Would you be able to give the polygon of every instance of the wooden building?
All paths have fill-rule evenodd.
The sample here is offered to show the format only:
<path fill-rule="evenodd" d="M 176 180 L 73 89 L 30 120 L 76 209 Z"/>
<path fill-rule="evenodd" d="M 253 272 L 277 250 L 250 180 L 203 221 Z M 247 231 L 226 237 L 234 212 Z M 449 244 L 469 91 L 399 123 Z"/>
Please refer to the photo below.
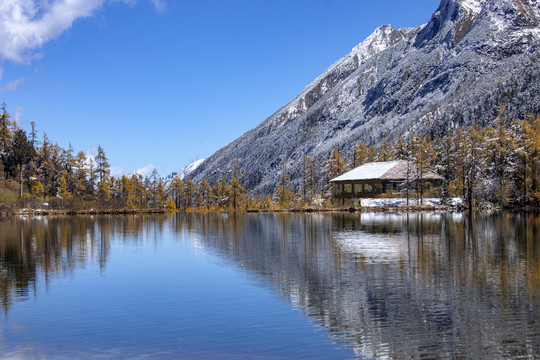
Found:
<path fill-rule="evenodd" d="M 334 199 L 351 199 L 372 198 L 389 197 L 398 196 L 400 191 L 409 185 L 409 188 L 416 187 L 417 183 L 421 183 L 425 187 L 438 186 L 445 179 L 432 171 L 421 171 L 408 161 L 402 160 L 379 162 L 366 163 L 329 181 L 334 185 Z"/>

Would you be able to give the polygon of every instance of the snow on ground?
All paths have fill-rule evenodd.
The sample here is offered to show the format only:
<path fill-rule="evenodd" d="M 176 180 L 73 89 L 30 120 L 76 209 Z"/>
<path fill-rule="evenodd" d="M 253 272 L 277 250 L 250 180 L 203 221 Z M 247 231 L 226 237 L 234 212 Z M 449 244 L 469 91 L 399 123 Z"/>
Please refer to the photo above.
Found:
<path fill-rule="evenodd" d="M 481 11 L 483 5 L 483 1 L 477 0 L 461 0 L 459 3 L 466 9 L 477 14 Z"/>

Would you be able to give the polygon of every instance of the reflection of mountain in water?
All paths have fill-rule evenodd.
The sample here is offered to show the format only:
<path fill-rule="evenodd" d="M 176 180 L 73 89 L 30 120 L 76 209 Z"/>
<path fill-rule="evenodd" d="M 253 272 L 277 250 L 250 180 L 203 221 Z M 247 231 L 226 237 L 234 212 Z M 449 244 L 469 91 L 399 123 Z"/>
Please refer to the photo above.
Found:
<path fill-rule="evenodd" d="M 205 245 L 216 249 L 225 256 L 235 260 L 243 267 L 271 279 L 274 287 L 299 307 L 314 321 L 323 326 L 339 340 L 345 340 L 353 345 L 358 355 L 381 358 L 457 357 L 480 358 L 535 357 L 540 354 L 540 334 L 538 320 L 540 316 L 539 244 L 538 239 L 539 220 L 525 215 L 496 216 L 476 219 L 471 223 L 460 215 L 394 215 L 383 214 L 349 215 L 297 215 L 271 214 L 265 215 L 231 216 L 223 215 L 217 217 L 204 215 L 180 217 L 175 224 L 179 228 L 186 226 L 192 231 L 201 234 Z"/>
<path fill-rule="evenodd" d="M 174 217 L 158 216 L 117 216 L 17 219 L 0 219 L 0 297 L 6 313 L 13 301 L 31 297 L 37 286 L 59 276 L 68 276 L 91 263 L 106 268 L 112 245 L 125 242 L 132 246 L 159 246 L 164 233 L 170 229 L 180 239 L 187 239 L 202 250 L 215 252 L 250 273 L 304 311 L 307 317 L 333 335 L 336 341 L 353 347 L 359 356 L 382 358 L 537 358 L 540 354 L 540 217 L 527 214 L 505 214 L 471 218 L 465 216 L 446 214 L 323 214 L 182 214 Z"/>

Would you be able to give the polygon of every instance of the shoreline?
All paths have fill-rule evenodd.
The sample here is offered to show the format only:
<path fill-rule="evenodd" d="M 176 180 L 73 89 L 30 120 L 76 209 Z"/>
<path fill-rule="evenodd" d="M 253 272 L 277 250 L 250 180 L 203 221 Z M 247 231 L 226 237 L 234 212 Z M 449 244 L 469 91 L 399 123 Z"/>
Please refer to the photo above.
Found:
<path fill-rule="evenodd" d="M 411 206 L 407 207 L 393 206 L 376 206 L 372 207 L 365 207 L 315 208 L 302 208 L 280 209 L 269 210 L 265 209 L 249 209 L 241 212 L 254 214 L 261 213 L 382 213 L 405 212 L 465 212 L 469 210 L 463 207 L 447 206 Z M 19 216 L 63 216 L 86 215 L 139 215 L 146 214 L 153 215 L 157 214 L 194 213 L 234 213 L 234 211 L 199 211 L 177 212 L 170 212 L 165 209 L 86 209 L 82 210 L 64 209 L 20 209 L 0 213 L 0 217 Z M 500 207 L 489 209 L 484 209 L 478 208 L 473 211 L 484 211 L 488 212 L 505 210 L 508 211 L 519 211 L 532 212 L 539 211 L 540 208 L 532 206 L 525 206 L 523 207 Z"/>

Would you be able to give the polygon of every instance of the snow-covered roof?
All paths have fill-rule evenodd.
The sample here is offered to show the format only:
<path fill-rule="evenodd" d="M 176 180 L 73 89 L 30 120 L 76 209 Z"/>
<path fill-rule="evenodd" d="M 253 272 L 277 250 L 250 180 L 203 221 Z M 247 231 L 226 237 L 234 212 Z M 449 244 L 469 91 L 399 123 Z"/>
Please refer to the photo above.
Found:
<path fill-rule="evenodd" d="M 407 177 L 407 161 L 403 160 L 397 160 L 395 161 L 378 162 L 366 163 L 329 181 L 332 182 L 363 181 L 370 180 L 376 180 L 399 181 L 405 180 Z M 426 172 L 421 176 L 425 180 L 442 180 L 443 178 L 432 172 Z M 412 164 L 409 167 L 409 178 L 413 179 L 415 170 Z"/>

